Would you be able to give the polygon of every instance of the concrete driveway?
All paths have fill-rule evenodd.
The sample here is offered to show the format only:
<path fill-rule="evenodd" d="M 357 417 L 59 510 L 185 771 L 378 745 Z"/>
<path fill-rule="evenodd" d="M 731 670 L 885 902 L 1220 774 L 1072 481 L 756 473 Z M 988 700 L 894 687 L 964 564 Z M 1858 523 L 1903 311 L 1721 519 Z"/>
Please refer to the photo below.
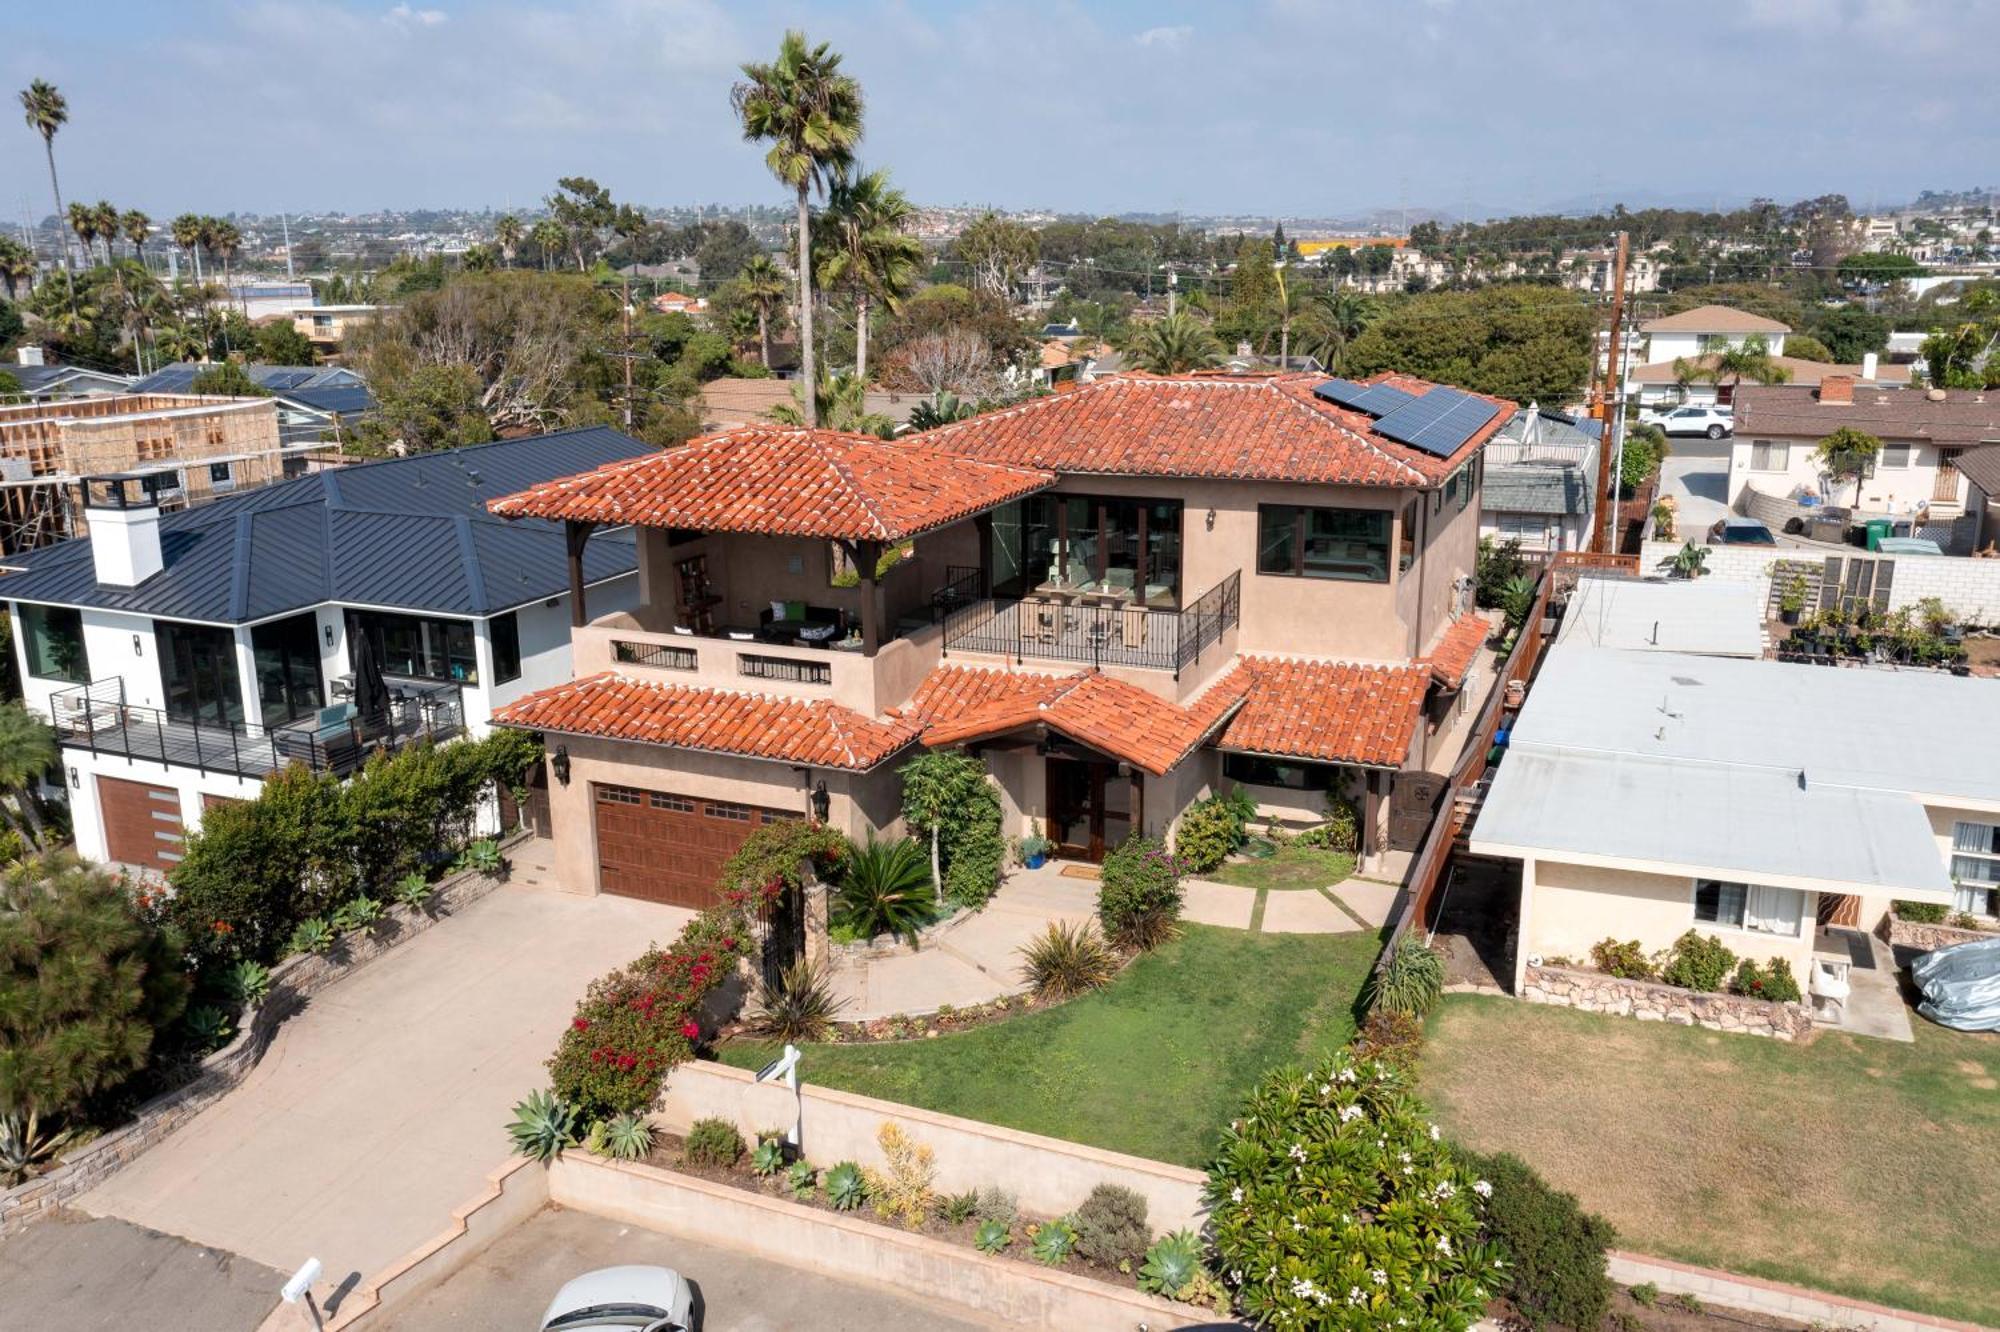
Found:
<path fill-rule="evenodd" d="M 1661 463 L 1660 494 L 1674 496 L 1678 507 L 1678 529 L 1683 537 L 1700 541 L 1710 526 L 1730 513 L 1727 493 L 1729 465 L 1727 440 L 1721 441 L 1722 451 L 1718 456 L 1709 441 L 1676 439 L 1670 442 L 1673 452 Z"/>
<path fill-rule="evenodd" d="M 81 1208 L 230 1251 L 289 1274 L 309 1255 L 321 1258 L 331 1287 L 351 1273 L 368 1276 L 442 1229 L 507 1150 L 504 1128 L 514 1101 L 547 1081 L 543 1065 L 589 980 L 676 934 L 691 912 L 619 898 L 573 896 L 521 882 L 517 879 L 322 992 L 281 1028 L 270 1051 L 242 1085 L 174 1135 L 79 1201 Z"/>
<path fill-rule="evenodd" d="M 0 1242 L 0 1328 L 63 1329 L 67 1332 L 128 1332 L 142 1328 L 186 1327 L 215 1332 L 252 1332 L 278 1303 L 279 1292 L 289 1274 L 114 1219 L 87 1217 L 63 1210 Z"/>

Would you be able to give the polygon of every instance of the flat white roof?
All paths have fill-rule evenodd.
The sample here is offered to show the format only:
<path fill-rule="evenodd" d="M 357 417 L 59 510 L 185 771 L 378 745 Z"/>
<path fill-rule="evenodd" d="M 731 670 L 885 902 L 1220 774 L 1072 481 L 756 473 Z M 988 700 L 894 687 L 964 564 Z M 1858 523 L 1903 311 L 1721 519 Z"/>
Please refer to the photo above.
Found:
<path fill-rule="evenodd" d="M 1760 584 L 1716 579 L 1620 579 L 1587 576 L 1578 580 L 1563 616 L 1557 641 L 1589 646 L 1750 658 L 1762 657 L 1764 644 Z"/>

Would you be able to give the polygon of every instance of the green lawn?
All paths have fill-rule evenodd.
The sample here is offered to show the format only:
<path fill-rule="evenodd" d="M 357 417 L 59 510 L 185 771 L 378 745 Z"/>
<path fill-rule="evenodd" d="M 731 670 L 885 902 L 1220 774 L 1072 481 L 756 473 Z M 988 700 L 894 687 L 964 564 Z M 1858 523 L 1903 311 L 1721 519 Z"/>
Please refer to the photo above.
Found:
<path fill-rule="evenodd" d="M 1917 1018 L 1914 1046 L 1827 1033 L 1805 1046 L 1473 996 L 1450 996 L 1432 1018 L 1422 1069 L 1423 1092 L 1451 1133 L 1481 1150 L 1512 1150 L 1616 1224 L 1622 1245 L 1642 1251 L 1946 1316 L 2000 1325 L 2000 1237 L 1993 1206 L 2000 1174 L 2000 1036 L 1949 1032 Z"/>
<path fill-rule="evenodd" d="M 1355 865 L 1353 856 L 1348 853 L 1286 845 L 1269 858 L 1227 863 L 1205 877 L 1211 881 L 1260 890 L 1315 890 L 1331 886 L 1352 875 Z"/>
<path fill-rule="evenodd" d="M 1266 1069 L 1289 1060 L 1310 1058 L 1345 1043 L 1354 1033 L 1356 997 L 1379 947 L 1375 934 L 1266 936 L 1190 924 L 1181 939 L 1135 961 L 1110 987 L 1071 1003 L 952 1035 L 908 1042 L 808 1047 L 801 1075 L 815 1083 L 1179 1164 L 1204 1166 L 1215 1131 L 1237 1111 L 1242 1095 Z M 757 1067 L 772 1054 L 769 1044 L 743 1042 L 724 1048 L 722 1058 L 739 1067 Z"/>

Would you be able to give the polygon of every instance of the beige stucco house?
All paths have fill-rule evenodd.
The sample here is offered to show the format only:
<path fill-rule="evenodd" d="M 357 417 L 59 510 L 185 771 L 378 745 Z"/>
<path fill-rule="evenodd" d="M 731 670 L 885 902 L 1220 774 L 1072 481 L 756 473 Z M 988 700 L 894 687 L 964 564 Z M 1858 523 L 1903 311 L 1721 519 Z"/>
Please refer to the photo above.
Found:
<path fill-rule="evenodd" d="M 900 827 L 899 765 L 922 746 L 959 745 L 982 757 L 1000 790 L 1009 836 L 1042 831 L 1067 855 L 1094 859 L 1135 831 L 1169 835 L 1186 805 L 1229 782 L 1247 787 L 1273 816 L 1317 821 L 1330 789 L 1362 803 L 1365 855 L 1381 851 L 1398 773 L 1423 768 L 1488 632 L 1468 613 L 1479 510 L 1480 452 L 1513 405 L 1397 376 L 1357 385 L 1313 375 L 1112 377 L 901 440 L 753 424 L 495 501 L 495 513 L 565 520 L 579 553 L 599 526 L 636 528 L 641 586 L 637 610 L 593 618 L 578 599 L 574 682 L 524 697 L 496 718 L 546 736 L 559 875 L 566 885 L 689 903 L 709 901 L 723 860 L 761 822 L 815 815 L 856 837 Z"/>

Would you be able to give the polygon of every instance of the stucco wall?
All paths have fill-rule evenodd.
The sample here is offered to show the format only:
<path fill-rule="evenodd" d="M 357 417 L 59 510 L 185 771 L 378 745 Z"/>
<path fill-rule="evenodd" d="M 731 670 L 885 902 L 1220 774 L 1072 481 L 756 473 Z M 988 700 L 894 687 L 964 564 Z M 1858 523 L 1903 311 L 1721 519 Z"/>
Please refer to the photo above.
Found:
<path fill-rule="evenodd" d="M 1822 471 L 1815 453 L 1820 437 L 1746 433 L 1731 436 L 1728 496 L 1736 503 L 1747 485 L 1772 496 L 1787 497 L 1800 487 L 1807 487 L 1833 503 L 1845 506 L 1855 503 L 1852 480 L 1830 480 Z M 1960 478 L 1956 497 L 1949 501 L 1933 499 L 1939 446 L 1925 441 L 1884 435 L 1884 445 L 1909 445 L 1910 460 L 1900 467 L 1878 462 L 1874 475 L 1862 483 L 1861 508 L 1907 516 L 1921 502 L 1935 509 L 1958 509 L 1966 497 L 1966 483 Z M 1782 469 L 1754 469 L 1750 466 L 1754 443 L 1786 444 L 1786 466 Z M 1826 434 L 1843 424 L 1830 408 Z"/>
<path fill-rule="evenodd" d="M 1666 948 L 1691 928 L 1718 938 L 1740 958 L 1784 958 L 1801 984 L 1809 974 L 1814 898 L 1807 894 L 1799 935 L 1786 937 L 1695 921 L 1693 909 L 1693 882 L 1689 877 L 1600 868 L 1543 859 L 1525 862 L 1521 958 L 1562 956 L 1586 963 L 1593 945 L 1605 939 L 1637 940 L 1648 953 Z"/>
<path fill-rule="evenodd" d="M 1761 596 L 1768 598 L 1771 567 L 1778 558 L 1831 556 L 1843 559 L 1869 559 L 1893 562 L 1895 571 L 1891 582 L 1889 604 L 1892 610 L 1912 605 L 1927 597 L 1937 597 L 1964 623 L 1977 626 L 2000 626 L 2000 560 L 1924 555 L 1873 556 L 1857 548 L 1824 549 L 1816 546 L 1810 553 L 1740 547 L 1711 547 L 1703 576 L 1758 583 Z M 1640 568 L 1649 575 L 1659 574 L 1663 562 L 1670 561 L 1683 543 L 1648 541 L 1644 547 Z"/>

